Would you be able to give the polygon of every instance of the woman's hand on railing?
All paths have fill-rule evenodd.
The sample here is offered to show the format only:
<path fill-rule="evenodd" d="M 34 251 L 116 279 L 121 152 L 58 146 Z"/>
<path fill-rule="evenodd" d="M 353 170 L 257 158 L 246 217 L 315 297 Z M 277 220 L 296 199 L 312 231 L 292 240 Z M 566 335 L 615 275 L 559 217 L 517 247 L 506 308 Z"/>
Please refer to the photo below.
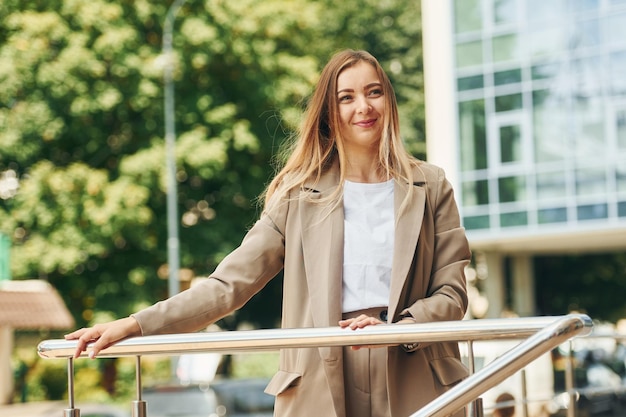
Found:
<path fill-rule="evenodd" d="M 375 317 L 362 314 L 356 317 L 342 320 L 338 323 L 341 328 L 348 328 L 352 330 L 363 328 L 374 325 L 385 324 L 383 321 L 376 317 Z M 351 350 L 357 350 L 361 348 L 378 348 L 392 346 L 396 346 L 394 345 L 375 344 L 377 345 L 361 345 L 351 346 Z M 406 317 L 395 323 L 398 324 L 413 324 L 417 322 L 410 317 Z"/>
<path fill-rule="evenodd" d="M 121 319 L 101 324 L 94 325 L 93 327 L 80 329 L 68 334 L 64 336 L 65 340 L 79 340 L 74 354 L 74 358 L 78 358 L 82 352 L 87 350 L 87 344 L 94 342 L 89 353 L 90 358 L 95 358 L 100 351 L 126 338 L 141 335 L 141 329 L 137 321 L 132 317 L 127 317 Z"/>

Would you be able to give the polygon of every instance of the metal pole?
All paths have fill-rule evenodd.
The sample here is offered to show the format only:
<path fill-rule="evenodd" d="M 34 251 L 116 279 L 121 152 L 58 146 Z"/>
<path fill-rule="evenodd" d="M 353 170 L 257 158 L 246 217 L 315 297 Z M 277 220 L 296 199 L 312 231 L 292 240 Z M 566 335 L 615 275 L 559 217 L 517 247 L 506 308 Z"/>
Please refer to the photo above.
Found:
<path fill-rule="evenodd" d="M 568 343 L 568 350 L 566 359 L 565 378 L 565 388 L 567 393 L 569 397 L 569 406 L 566 411 L 568 417 L 574 417 L 576 414 L 576 410 L 578 406 L 577 401 L 577 397 L 575 391 L 575 382 L 573 358 L 573 345 L 571 339 Z"/>
<path fill-rule="evenodd" d="M 132 417 L 147 417 L 147 406 L 146 402 L 142 398 L 142 393 L 141 370 L 141 356 L 137 355 L 136 358 L 136 399 L 132 403 Z"/>
<path fill-rule="evenodd" d="M 482 398 L 478 397 L 473 401 L 468 404 L 467 409 L 467 415 L 470 417 L 483 417 L 484 413 L 484 409 L 483 402 Z M 475 373 L 475 359 L 473 346 L 473 340 L 467 340 L 468 356 L 468 362 L 469 374 L 472 375 Z"/>
<path fill-rule="evenodd" d="M 65 409 L 63 413 L 64 417 L 80 417 L 80 409 L 75 408 L 74 383 L 74 360 L 70 357 L 67 364 L 68 384 L 68 396 L 69 408 Z"/>
<path fill-rule="evenodd" d="M 180 289 L 178 277 L 180 265 L 179 252 L 178 217 L 175 143 L 176 139 L 175 126 L 173 73 L 174 63 L 172 49 L 173 25 L 177 12 L 186 0 L 175 0 L 168 10 L 164 24 L 163 40 L 164 70 L 164 101 L 166 170 L 167 180 L 167 213 L 168 235 L 167 245 L 168 253 L 168 269 L 169 273 L 168 286 L 168 293 L 170 297 L 178 293 Z"/>
<path fill-rule="evenodd" d="M 174 62 L 172 41 L 174 21 L 179 10 L 186 0 L 175 0 L 168 10 L 164 24 L 163 38 L 164 72 L 164 107 L 165 129 L 165 147 L 167 190 L 167 222 L 168 232 L 167 247 L 168 269 L 168 294 L 170 298 L 180 292 L 179 273 L 180 266 L 177 197 L 176 158 L 175 144 L 176 140 L 175 123 L 174 88 L 173 78 Z M 175 376 L 176 360 L 172 357 L 171 366 L 171 373 Z"/>
<path fill-rule="evenodd" d="M 529 401 L 528 402 L 527 384 L 526 371 L 524 367 L 520 372 L 522 388 L 522 416 L 524 417 L 528 417 L 529 415 L 528 405 Z"/>
<path fill-rule="evenodd" d="M 473 341 L 468 339 L 467 344 L 468 362 L 469 374 L 471 375 L 475 373 L 475 361 L 473 349 Z M 479 406 L 478 402 L 479 398 L 476 399 L 476 400 L 469 403 L 468 406 L 467 413 L 468 417 L 479 417 L 479 412 L 478 410 Z"/>

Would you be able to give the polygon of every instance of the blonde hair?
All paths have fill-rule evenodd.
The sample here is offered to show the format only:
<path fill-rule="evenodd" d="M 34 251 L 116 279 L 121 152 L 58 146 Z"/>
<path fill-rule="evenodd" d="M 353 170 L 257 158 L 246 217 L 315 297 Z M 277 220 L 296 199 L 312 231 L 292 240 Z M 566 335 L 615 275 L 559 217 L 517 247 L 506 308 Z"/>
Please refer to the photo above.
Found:
<path fill-rule="evenodd" d="M 413 181 L 412 168 L 417 162 L 405 149 L 400 136 L 397 104 L 394 90 L 388 77 L 377 60 L 368 52 L 348 49 L 338 52 L 331 58 L 322 71 L 313 94 L 308 103 L 299 131 L 295 134 L 285 150 L 288 156 L 283 166 L 270 183 L 263 196 L 266 209 L 283 200 L 291 190 L 303 187 L 305 182 L 317 183 L 324 172 L 329 169 L 338 157 L 340 170 L 339 186 L 328 198 L 316 200 L 321 203 L 331 201 L 340 202 L 346 173 L 346 156 L 342 144 L 338 106 L 338 102 L 336 97 L 338 76 L 344 69 L 349 68 L 361 62 L 365 62 L 373 66 L 381 82 L 385 100 L 382 135 L 378 148 L 379 170 L 382 177 L 400 180 L 410 185 L 406 198 L 402 205 L 402 209 L 410 199 Z"/>

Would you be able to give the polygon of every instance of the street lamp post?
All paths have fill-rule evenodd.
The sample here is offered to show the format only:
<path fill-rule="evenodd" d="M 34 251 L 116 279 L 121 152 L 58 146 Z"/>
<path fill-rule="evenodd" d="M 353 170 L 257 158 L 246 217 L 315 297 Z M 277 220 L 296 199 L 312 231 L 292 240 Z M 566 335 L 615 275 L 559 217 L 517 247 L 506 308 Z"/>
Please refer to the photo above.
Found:
<path fill-rule="evenodd" d="M 164 24 L 163 38 L 164 72 L 164 101 L 166 170 L 167 182 L 167 213 L 168 235 L 167 243 L 168 255 L 168 289 L 169 297 L 176 294 L 180 291 L 179 276 L 178 278 L 180 268 L 178 222 L 176 165 L 175 144 L 176 139 L 175 126 L 173 72 L 174 66 L 172 50 L 173 24 L 178 11 L 186 0 L 175 0 L 168 10 Z"/>

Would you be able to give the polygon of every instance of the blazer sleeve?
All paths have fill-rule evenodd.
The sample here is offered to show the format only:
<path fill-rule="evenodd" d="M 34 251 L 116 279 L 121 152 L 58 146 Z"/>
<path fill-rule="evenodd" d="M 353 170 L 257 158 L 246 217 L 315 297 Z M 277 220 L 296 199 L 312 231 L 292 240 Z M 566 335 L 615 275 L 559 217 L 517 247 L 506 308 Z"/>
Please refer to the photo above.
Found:
<path fill-rule="evenodd" d="M 144 335 L 190 332 L 199 330 L 240 308 L 283 269 L 285 248 L 283 231 L 272 218 L 285 216 L 279 212 L 274 216 L 264 213 L 249 231 L 238 248 L 225 257 L 208 279 L 180 293 L 132 315 L 138 322 Z"/>

